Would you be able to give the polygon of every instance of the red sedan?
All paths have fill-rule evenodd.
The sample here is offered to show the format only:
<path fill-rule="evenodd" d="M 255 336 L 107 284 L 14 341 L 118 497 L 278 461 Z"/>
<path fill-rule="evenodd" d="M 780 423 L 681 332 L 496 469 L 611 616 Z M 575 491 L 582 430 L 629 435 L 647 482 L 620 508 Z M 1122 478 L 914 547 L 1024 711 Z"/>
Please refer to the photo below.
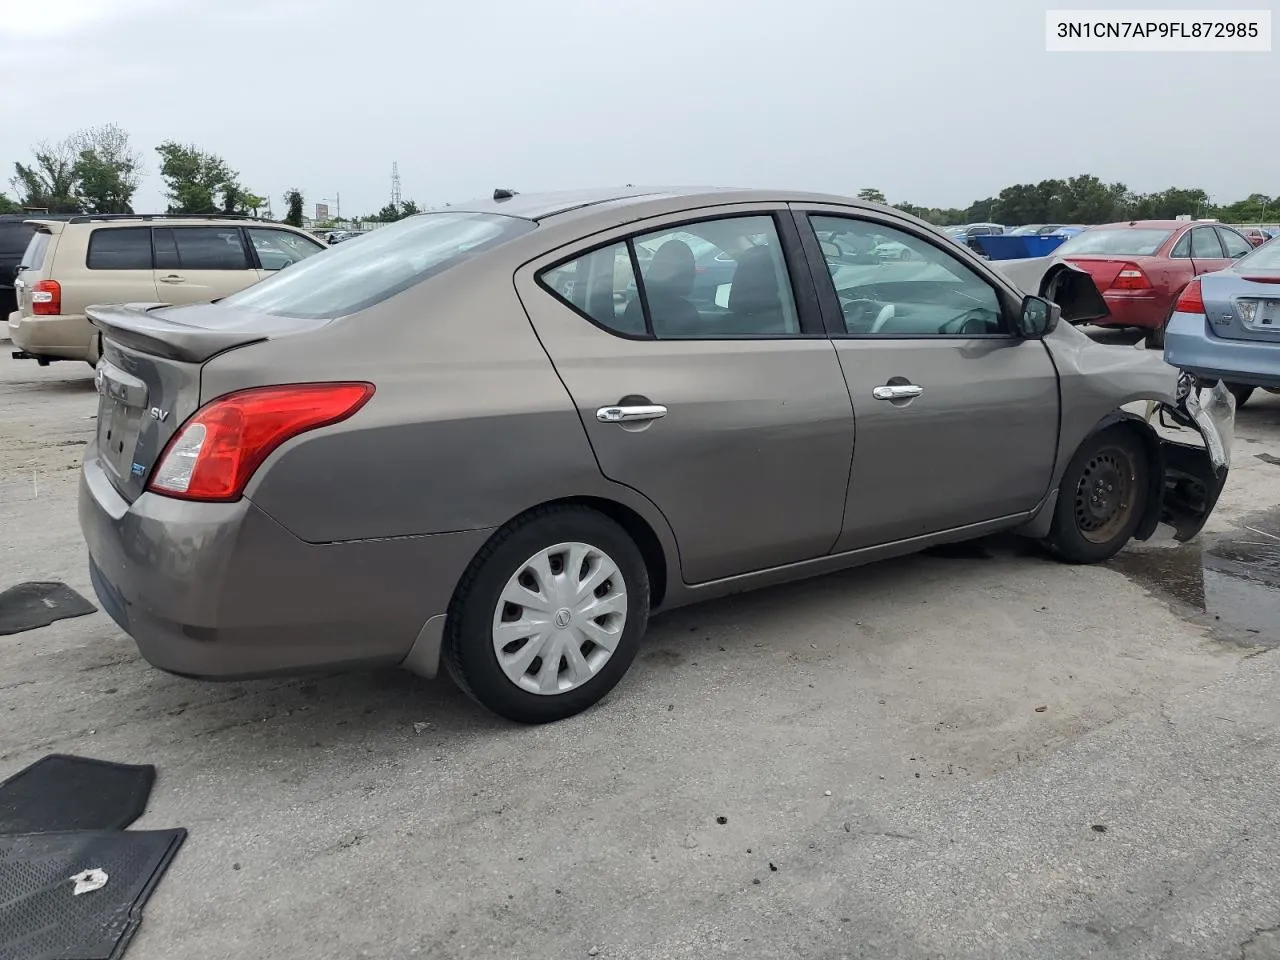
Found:
<path fill-rule="evenodd" d="M 1221 270 L 1254 248 L 1242 233 L 1226 225 L 1203 221 L 1149 220 L 1107 224 L 1091 228 L 1064 242 L 1053 252 L 1055 258 L 1069 261 L 1091 274 L 1112 315 L 1098 324 L 1115 327 L 1138 327 L 1146 330 L 1149 347 L 1163 347 L 1165 327 L 1181 290 L 1196 276 Z"/>
<path fill-rule="evenodd" d="M 1271 235 L 1260 228 L 1256 227 L 1244 228 L 1240 231 L 1251 244 L 1255 247 L 1259 246 L 1271 239 Z"/>

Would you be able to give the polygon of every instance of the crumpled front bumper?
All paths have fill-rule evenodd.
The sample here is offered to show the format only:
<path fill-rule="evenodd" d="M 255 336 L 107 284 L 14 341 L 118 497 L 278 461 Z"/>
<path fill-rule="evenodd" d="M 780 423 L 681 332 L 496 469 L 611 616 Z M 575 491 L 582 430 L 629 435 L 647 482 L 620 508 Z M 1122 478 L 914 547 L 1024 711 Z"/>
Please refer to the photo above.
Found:
<path fill-rule="evenodd" d="M 1234 433 L 1235 402 L 1233 396 L 1222 382 L 1206 387 L 1184 372 L 1179 378 L 1175 404 L 1153 403 L 1148 405 L 1148 423 L 1158 417 L 1161 426 L 1195 431 L 1202 437 L 1203 445 L 1181 442 L 1158 432 L 1162 468 L 1160 509 L 1138 533 L 1138 539 L 1148 539 L 1160 522 L 1173 527 L 1175 539 L 1182 542 L 1192 539 L 1203 529 L 1219 499 L 1229 471 Z"/>

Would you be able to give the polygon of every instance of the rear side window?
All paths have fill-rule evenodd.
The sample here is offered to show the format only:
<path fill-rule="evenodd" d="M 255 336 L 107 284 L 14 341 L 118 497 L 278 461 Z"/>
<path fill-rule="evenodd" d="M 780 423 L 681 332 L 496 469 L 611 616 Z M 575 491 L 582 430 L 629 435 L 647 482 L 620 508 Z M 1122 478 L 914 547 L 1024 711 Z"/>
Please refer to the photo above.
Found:
<path fill-rule="evenodd" d="M 1196 228 L 1191 231 L 1191 254 L 1193 258 L 1210 259 L 1223 259 L 1222 247 L 1216 232 L 1213 228 Z"/>
<path fill-rule="evenodd" d="M 155 253 L 156 270 L 246 270 L 250 267 L 239 226 L 223 227 L 167 227 L 154 229 Z"/>
<path fill-rule="evenodd" d="M 574 260 L 545 271 L 540 279 L 550 290 L 601 326 L 614 332 L 632 336 L 646 336 L 646 326 L 641 302 L 637 294 L 634 271 L 627 244 L 620 242 L 591 252 Z M 636 244 L 637 255 L 646 249 L 648 261 L 652 259 L 654 252 Z"/>
<path fill-rule="evenodd" d="M 459 212 L 418 214 L 374 231 L 357 242 L 345 242 L 284 269 L 258 283 L 223 299 L 220 303 L 262 313 L 305 319 L 335 318 L 358 312 L 389 298 L 453 266 L 537 228 L 533 221 L 501 215 Z"/>
<path fill-rule="evenodd" d="M 33 234 L 22 257 L 20 265 L 23 269 L 35 272 L 42 269 L 49 248 L 52 240 L 52 235 L 40 229 Z"/>
<path fill-rule="evenodd" d="M 89 269 L 102 270 L 119 270 L 152 269 L 151 231 L 150 227 L 117 228 L 97 229 L 90 234 L 86 264 Z"/>

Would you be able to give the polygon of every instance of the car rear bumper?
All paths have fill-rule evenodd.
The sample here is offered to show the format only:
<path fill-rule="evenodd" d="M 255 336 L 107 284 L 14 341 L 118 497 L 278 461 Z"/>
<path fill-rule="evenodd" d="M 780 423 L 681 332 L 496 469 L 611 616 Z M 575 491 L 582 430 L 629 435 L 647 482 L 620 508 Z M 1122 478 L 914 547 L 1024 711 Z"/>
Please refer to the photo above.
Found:
<path fill-rule="evenodd" d="M 1167 363 L 1205 380 L 1219 380 L 1251 386 L 1280 387 L 1280 341 L 1233 340 L 1216 336 L 1208 328 L 1208 321 L 1203 314 L 1174 313 L 1170 320 L 1166 333 L 1164 358 Z"/>
<path fill-rule="evenodd" d="M 189 677 L 230 679 L 341 668 L 402 664 L 432 617 L 438 627 L 460 576 L 491 531 L 483 531 L 315 545 L 300 540 L 248 500 L 204 505 L 145 493 L 131 504 L 116 493 L 91 444 L 86 450 L 79 492 L 79 521 L 89 552 L 91 581 L 103 608 L 136 643 L 144 658 L 159 669 Z M 433 675 L 439 651 L 420 649 L 414 650 L 414 669 Z"/>
<path fill-rule="evenodd" d="M 94 347 L 97 331 L 86 317 L 72 315 L 39 317 L 25 316 L 16 311 L 8 316 L 8 329 L 9 337 L 15 347 L 33 356 L 60 359 L 94 361 L 96 357 Z"/>
<path fill-rule="evenodd" d="M 1104 291 L 1103 297 L 1111 316 L 1095 321 L 1098 325 L 1139 327 L 1149 329 L 1159 329 L 1164 322 L 1168 314 L 1169 305 L 1168 301 L 1154 294 L 1134 294 L 1118 291 Z"/>

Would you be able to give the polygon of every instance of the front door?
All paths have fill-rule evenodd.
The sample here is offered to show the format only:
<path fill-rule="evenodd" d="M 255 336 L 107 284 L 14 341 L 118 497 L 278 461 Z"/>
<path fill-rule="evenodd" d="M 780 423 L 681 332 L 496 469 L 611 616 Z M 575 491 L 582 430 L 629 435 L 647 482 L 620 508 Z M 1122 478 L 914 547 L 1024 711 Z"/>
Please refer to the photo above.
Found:
<path fill-rule="evenodd" d="M 1024 513 L 1038 506 L 1048 491 L 1057 452 L 1059 410 L 1057 373 L 1044 343 L 1015 337 L 1011 323 L 1017 300 L 945 247 L 945 241 L 921 234 L 909 224 L 812 209 L 804 235 L 808 249 L 827 266 L 818 272 L 825 311 L 852 399 L 857 425 L 857 438 L 843 529 L 836 552 L 880 545 Z M 904 247 L 899 257 L 884 259 L 863 253 L 870 238 Z"/>
<path fill-rule="evenodd" d="M 159 295 L 166 302 L 179 304 L 209 301 L 230 295 L 257 281 L 258 274 L 251 264 L 241 228 L 237 225 L 224 225 L 156 227 L 152 231 L 155 250 L 155 279 Z"/>
<path fill-rule="evenodd" d="M 724 209 L 695 223 L 666 216 L 628 237 L 618 230 L 602 246 L 563 253 L 527 267 L 517 275 L 517 288 L 535 328 L 576 405 L 603 474 L 644 494 L 662 511 L 676 536 L 684 582 L 701 583 L 827 554 L 840 534 L 854 437 L 851 403 L 832 343 L 822 331 L 810 277 L 789 269 L 800 263 L 793 224 L 759 205 Z M 698 283 L 727 257 L 731 268 L 714 283 Z M 780 231 L 794 239 L 784 251 Z M 650 255 L 641 260 L 634 251 L 642 246 Z"/>

